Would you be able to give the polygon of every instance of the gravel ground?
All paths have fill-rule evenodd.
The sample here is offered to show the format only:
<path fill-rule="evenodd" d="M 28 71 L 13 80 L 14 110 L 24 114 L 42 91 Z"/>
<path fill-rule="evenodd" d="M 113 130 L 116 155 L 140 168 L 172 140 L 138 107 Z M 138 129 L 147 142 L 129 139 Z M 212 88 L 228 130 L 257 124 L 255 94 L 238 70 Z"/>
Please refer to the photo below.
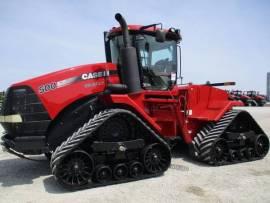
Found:
<path fill-rule="evenodd" d="M 210 167 L 193 161 L 188 158 L 186 150 L 183 147 L 174 152 L 174 156 L 171 167 L 163 176 L 144 180 L 103 187 L 89 189 L 73 192 L 69 192 L 62 189 L 54 180 L 50 173 L 48 163 L 45 159 L 40 162 L 35 162 L 21 159 L 0 150 L 0 202 L 75 202 L 175 202 L 270 202 L 270 167 L 270 155 L 266 156 L 263 160 L 220 167 Z M 246 109 L 252 114 L 268 135 L 270 135 L 270 107 L 251 107 Z"/>

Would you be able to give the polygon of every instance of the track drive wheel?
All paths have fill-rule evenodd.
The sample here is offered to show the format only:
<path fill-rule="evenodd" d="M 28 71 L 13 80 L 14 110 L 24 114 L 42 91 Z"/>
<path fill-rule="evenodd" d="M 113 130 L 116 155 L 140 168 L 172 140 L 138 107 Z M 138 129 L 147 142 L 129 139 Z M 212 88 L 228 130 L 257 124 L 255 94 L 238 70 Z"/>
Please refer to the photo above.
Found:
<path fill-rule="evenodd" d="M 77 189 L 87 184 L 91 178 L 94 167 L 94 163 L 92 157 L 86 152 L 82 150 L 76 150 L 68 155 L 58 164 L 55 176 L 58 182 L 65 187 L 72 189 Z"/>
<path fill-rule="evenodd" d="M 227 159 L 229 152 L 228 146 L 225 139 L 221 138 L 220 138 L 216 140 L 212 147 L 211 152 L 211 158 L 209 162 L 210 163 L 214 165 L 221 165 Z"/>
<path fill-rule="evenodd" d="M 142 160 L 145 167 L 145 169 L 148 173 L 153 174 L 160 173 L 166 171 L 170 165 L 171 157 L 170 151 L 164 147 L 160 144 L 156 143 L 152 144 L 151 144 L 145 147 L 142 152 Z"/>
<path fill-rule="evenodd" d="M 261 134 L 257 136 L 254 143 L 255 152 L 257 156 L 262 157 L 263 157 L 268 153 L 269 149 L 269 140 L 267 136 L 263 134 Z"/>

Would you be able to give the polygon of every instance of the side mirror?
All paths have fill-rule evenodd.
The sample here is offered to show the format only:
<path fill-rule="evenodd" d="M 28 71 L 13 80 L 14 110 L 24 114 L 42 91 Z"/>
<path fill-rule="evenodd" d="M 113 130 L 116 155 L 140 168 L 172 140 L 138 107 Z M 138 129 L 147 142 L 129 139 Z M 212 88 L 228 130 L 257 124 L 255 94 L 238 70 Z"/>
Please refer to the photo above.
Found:
<path fill-rule="evenodd" d="M 171 89 L 173 86 L 174 85 L 176 84 L 176 73 L 172 72 L 171 72 L 170 76 L 170 80 L 168 82 L 169 89 Z"/>
<path fill-rule="evenodd" d="M 178 36 L 178 40 L 181 41 L 182 41 L 182 37 L 180 31 L 180 29 L 176 29 L 176 31 L 175 31 Z"/>
<path fill-rule="evenodd" d="M 166 41 L 166 32 L 162 30 L 156 30 L 156 41 L 158 42 L 162 42 Z"/>
<path fill-rule="evenodd" d="M 170 77 L 172 78 L 170 78 L 173 83 L 177 82 L 176 81 L 176 73 L 172 72 L 171 73 Z"/>

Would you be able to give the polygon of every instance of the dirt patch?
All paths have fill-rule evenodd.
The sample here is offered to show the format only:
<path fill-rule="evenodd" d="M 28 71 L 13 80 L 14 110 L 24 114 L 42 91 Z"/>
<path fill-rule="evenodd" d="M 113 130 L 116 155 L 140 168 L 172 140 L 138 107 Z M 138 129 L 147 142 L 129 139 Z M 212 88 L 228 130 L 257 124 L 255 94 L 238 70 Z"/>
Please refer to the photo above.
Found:
<path fill-rule="evenodd" d="M 176 164 L 172 164 L 170 165 L 170 169 L 172 169 L 182 171 L 189 171 L 189 168 L 187 166 Z"/>
<path fill-rule="evenodd" d="M 250 170 L 252 175 L 257 176 L 269 176 L 270 174 L 270 170 L 266 170 L 260 171 L 252 169 L 253 170 Z"/>
<path fill-rule="evenodd" d="M 189 186 L 186 190 L 186 192 L 191 193 L 197 196 L 201 196 L 199 197 L 205 196 L 205 191 L 201 188 L 197 186 Z"/>

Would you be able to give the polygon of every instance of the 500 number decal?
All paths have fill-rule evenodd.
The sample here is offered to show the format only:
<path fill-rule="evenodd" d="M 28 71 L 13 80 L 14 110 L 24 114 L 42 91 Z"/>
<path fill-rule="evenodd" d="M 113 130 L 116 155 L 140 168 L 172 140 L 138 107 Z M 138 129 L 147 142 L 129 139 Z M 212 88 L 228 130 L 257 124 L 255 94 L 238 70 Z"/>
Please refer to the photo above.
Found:
<path fill-rule="evenodd" d="M 60 81 L 53 82 L 39 86 L 38 89 L 39 93 L 41 94 L 54 90 L 58 88 L 64 87 L 68 85 L 69 85 L 82 81 L 106 77 L 110 76 L 112 74 L 117 74 L 117 72 L 112 73 L 108 70 L 103 70 L 105 71 L 100 71 L 94 72 L 84 73 L 78 76 L 74 76 Z M 104 84 L 104 82 L 101 82 L 93 81 L 93 83 L 89 83 L 84 85 L 85 88 L 88 88 Z"/>
<path fill-rule="evenodd" d="M 41 94 L 49 91 L 52 90 L 56 89 L 57 85 L 56 82 L 54 82 L 52 83 L 43 85 L 39 87 L 39 93 L 41 93 Z"/>

